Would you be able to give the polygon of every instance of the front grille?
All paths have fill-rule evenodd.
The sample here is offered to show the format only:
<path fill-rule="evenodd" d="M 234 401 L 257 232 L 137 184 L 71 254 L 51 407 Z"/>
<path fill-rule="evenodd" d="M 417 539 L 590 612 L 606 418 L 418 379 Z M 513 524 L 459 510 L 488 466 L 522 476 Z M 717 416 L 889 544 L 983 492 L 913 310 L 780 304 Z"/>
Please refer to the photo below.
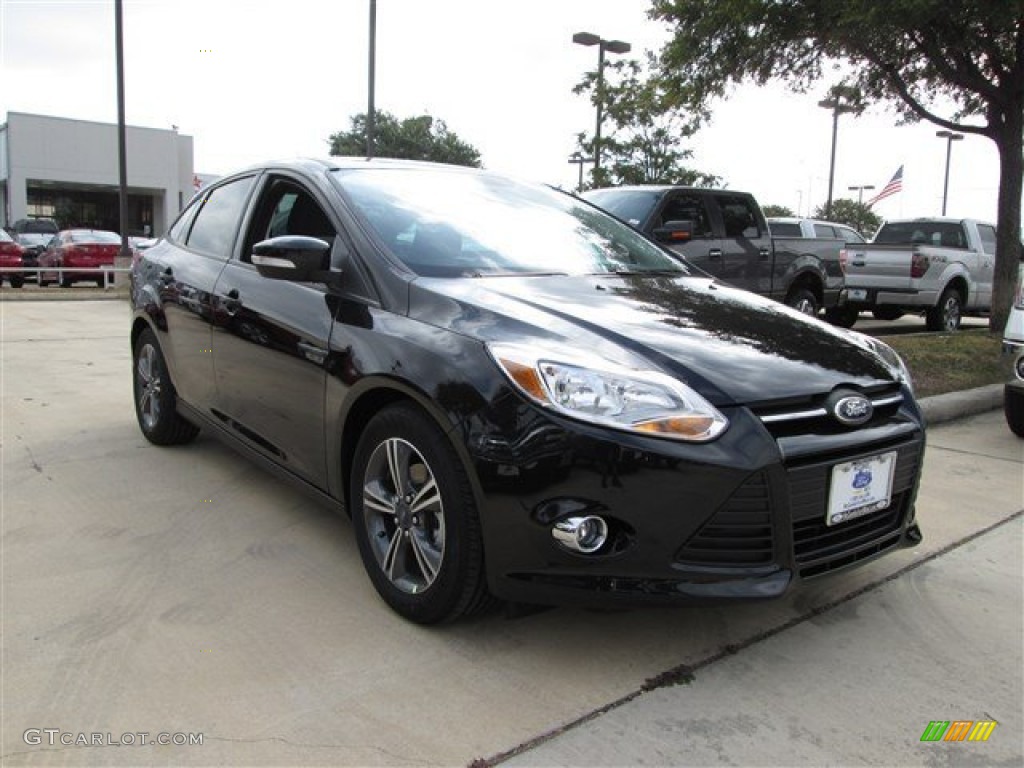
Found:
<path fill-rule="evenodd" d="M 906 494 L 894 495 L 889 507 L 873 514 L 831 527 L 825 525 L 824 518 L 794 523 L 793 530 L 795 556 L 801 578 L 809 578 L 836 570 L 872 557 L 898 544 L 903 519 Z"/>
<path fill-rule="evenodd" d="M 749 479 L 737 489 L 729 499 L 675 555 L 678 562 L 709 566 L 727 566 L 760 565 L 771 563 L 773 559 L 772 519 L 767 478 L 762 472 Z"/>
<path fill-rule="evenodd" d="M 832 467 L 836 462 L 806 465 L 788 470 L 793 532 L 794 554 L 801 577 L 807 578 L 840 568 L 870 557 L 898 544 L 902 527 L 922 458 L 923 442 L 919 441 L 875 448 L 869 454 L 861 453 L 844 460 L 891 450 L 898 452 L 893 476 L 891 504 L 883 510 L 833 526 L 826 525 L 825 518 Z"/>
<path fill-rule="evenodd" d="M 865 424 L 852 427 L 841 425 L 825 408 L 828 393 L 800 399 L 753 404 L 749 407 L 776 439 L 798 435 L 811 434 L 823 435 L 844 433 L 883 423 L 896 414 L 903 402 L 902 392 L 899 383 L 865 389 L 860 391 L 873 402 L 874 410 L 871 420 Z"/>

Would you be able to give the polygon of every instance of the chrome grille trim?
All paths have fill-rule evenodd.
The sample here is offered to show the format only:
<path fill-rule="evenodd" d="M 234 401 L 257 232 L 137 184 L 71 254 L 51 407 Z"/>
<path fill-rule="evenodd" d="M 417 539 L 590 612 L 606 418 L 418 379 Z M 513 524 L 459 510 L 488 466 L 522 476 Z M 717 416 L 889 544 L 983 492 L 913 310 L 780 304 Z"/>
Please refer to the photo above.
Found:
<path fill-rule="evenodd" d="M 805 410 L 759 415 L 760 420 L 766 424 L 787 422 L 827 417 L 829 412 L 824 408 L 814 408 Z M 904 396 L 900 393 L 871 399 L 872 406 L 876 409 L 902 403 Z"/>

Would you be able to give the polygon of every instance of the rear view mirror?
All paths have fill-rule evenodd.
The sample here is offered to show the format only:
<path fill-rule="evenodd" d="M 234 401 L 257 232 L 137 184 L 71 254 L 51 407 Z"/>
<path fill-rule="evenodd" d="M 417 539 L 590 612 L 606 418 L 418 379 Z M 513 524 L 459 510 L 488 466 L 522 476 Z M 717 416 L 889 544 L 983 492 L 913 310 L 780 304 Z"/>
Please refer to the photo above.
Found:
<path fill-rule="evenodd" d="M 689 241 L 692 238 L 694 225 L 693 221 L 687 220 L 673 220 L 666 223 L 662 226 L 654 229 L 652 233 L 655 239 L 660 242 L 667 243 L 680 243 Z"/>
<path fill-rule="evenodd" d="M 330 245 L 322 239 L 298 235 L 285 235 L 265 240 L 253 246 L 251 260 L 261 275 L 268 278 L 301 282 L 323 282 L 326 278 Z"/>

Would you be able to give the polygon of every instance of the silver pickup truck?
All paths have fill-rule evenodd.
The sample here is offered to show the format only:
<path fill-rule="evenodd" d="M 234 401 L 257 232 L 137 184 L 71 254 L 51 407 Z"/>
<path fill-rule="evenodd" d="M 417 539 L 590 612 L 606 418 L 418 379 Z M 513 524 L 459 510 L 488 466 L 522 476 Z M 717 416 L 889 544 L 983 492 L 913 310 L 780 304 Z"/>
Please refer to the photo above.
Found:
<path fill-rule="evenodd" d="M 959 327 L 962 314 L 986 314 L 991 308 L 996 232 L 993 225 L 969 219 L 925 218 L 887 222 L 878 230 L 872 244 L 848 245 L 841 255 L 845 279 L 844 303 L 827 313 L 827 318 L 838 326 L 851 327 L 862 310 L 871 310 L 877 319 L 895 319 L 908 312 L 924 313 L 928 330 L 954 331 Z"/>

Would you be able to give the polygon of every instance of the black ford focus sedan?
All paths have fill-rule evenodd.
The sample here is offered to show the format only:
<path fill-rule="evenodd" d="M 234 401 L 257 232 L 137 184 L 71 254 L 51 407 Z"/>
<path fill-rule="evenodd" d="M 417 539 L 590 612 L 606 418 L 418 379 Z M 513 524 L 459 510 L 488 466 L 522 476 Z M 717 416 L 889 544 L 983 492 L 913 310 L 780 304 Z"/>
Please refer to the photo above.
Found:
<path fill-rule="evenodd" d="M 862 335 L 837 329 L 707 277 L 600 209 L 564 193 L 478 170 L 400 161 L 333 158 L 262 165 L 225 178 L 191 201 L 162 240 L 136 257 L 131 280 L 134 403 L 142 433 L 155 445 L 186 443 L 204 429 L 350 516 L 366 572 L 384 601 L 406 618 L 427 624 L 464 616 L 495 599 L 547 604 L 600 604 L 774 597 L 803 581 L 850 567 L 920 540 L 914 508 L 925 444 L 924 427 L 905 367 L 890 347 Z"/>

